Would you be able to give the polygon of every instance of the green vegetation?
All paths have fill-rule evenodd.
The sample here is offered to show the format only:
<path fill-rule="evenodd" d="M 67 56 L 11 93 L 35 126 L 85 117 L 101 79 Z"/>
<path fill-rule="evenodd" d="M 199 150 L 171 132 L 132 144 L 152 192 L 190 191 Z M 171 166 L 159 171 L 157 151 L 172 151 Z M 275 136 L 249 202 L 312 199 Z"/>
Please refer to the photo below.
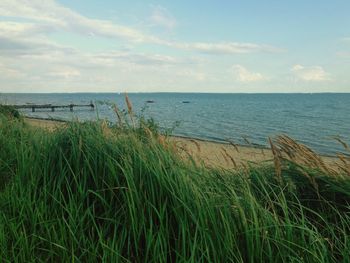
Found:
<path fill-rule="evenodd" d="M 342 156 L 346 165 L 331 171 L 305 148 L 296 149 L 312 160 L 311 164 L 289 151 L 297 146 L 282 137 L 273 144 L 276 165 L 247 166 L 235 171 L 207 168 L 201 164 L 182 159 L 173 146 L 157 134 L 154 122 L 143 122 L 136 128 L 127 124 L 110 128 L 103 122 L 79 123 L 73 122 L 52 132 L 29 127 L 23 121 L 0 114 L 0 262 L 329 262 L 349 262 L 350 252 L 350 179 L 346 174 L 347 156 Z M 290 161 L 296 157 L 305 162 Z M 289 154 L 291 158 L 285 157 L 283 153 Z"/>
<path fill-rule="evenodd" d="M 0 104 L 0 114 L 5 116 L 9 118 L 18 118 L 16 119 L 20 118 L 20 113 L 16 109 L 11 106 L 5 105 Z"/>

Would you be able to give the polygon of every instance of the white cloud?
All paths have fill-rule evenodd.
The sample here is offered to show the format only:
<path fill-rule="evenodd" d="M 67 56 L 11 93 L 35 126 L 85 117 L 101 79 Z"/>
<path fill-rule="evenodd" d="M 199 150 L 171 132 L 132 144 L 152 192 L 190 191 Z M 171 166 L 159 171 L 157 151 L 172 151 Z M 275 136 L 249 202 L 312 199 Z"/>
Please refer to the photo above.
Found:
<path fill-rule="evenodd" d="M 349 58 L 350 58 L 350 52 L 344 51 L 340 51 L 342 52 L 338 52 L 336 53 L 337 57 L 346 59 Z"/>
<path fill-rule="evenodd" d="M 294 72 L 303 70 L 305 68 L 301 65 L 297 64 L 298 65 L 294 65 L 292 68 L 292 72 L 293 70 Z"/>
<path fill-rule="evenodd" d="M 294 65 L 291 69 L 291 72 L 299 79 L 305 81 L 312 81 L 316 82 L 329 81 L 330 79 L 329 74 L 320 66 L 313 66 L 307 67 L 297 64 L 298 65 Z"/>
<path fill-rule="evenodd" d="M 179 70 L 177 74 L 176 75 L 180 77 L 183 77 L 193 79 L 200 82 L 208 80 L 207 79 L 207 75 L 205 73 L 198 71 L 197 71 L 190 69 L 186 69 L 184 70 Z"/>
<path fill-rule="evenodd" d="M 68 50 L 69 48 L 62 46 L 58 45 L 47 38 L 46 33 L 50 29 L 45 25 L 40 25 L 32 23 L 8 22 L 0 21 L 0 56 L 10 57 L 14 57 L 20 55 L 42 55 L 46 54 L 50 52 L 61 50 Z"/>
<path fill-rule="evenodd" d="M 24 77 L 24 74 L 23 74 L 16 69 L 7 66 L 0 62 L 0 71 L 3 78 L 8 79 L 23 77 Z"/>
<path fill-rule="evenodd" d="M 1 92 L 26 92 L 30 91 L 43 92 L 67 92 L 100 91 L 152 91 L 169 89 L 174 91 L 179 83 L 179 76 L 175 73 L 196 68 L 199 62 L 191 58 L 182 58 L 159 54 L 151 54 L 129 51 L 91 52 L 58 46 L 50 42 L 39 34 L 35 34 L 30 37 L 23 37 L 17 36 L 6 40 L 18 43 L 16 47 L 9 47 L 0 42 L 0 73 Z M 181 81 L 188 81 L 192 87 L 196 81 L 200 81 L 201 76 L 198 75 Z"/>
<path fill-rule="evenodd" d="M 81 76 L 81 72 L 78 69 L 70 67 L 62 67 L 58 69 L 48 73 L 48 75 L 54 77 L 67 79 L 71 79 L 76 78 Z"/>
<path fill-rule="evenodd" d="M 128 27 L 116 24 L 109 21 L 97 19 L 91 19 L 81 15 L 68 8 L 63 7 L 52 0 L 33 0 L 29 1 L 25 0 L 2 0 L 0 4 L 0 16 L 25 18 L 40 22 L 50 26 L 52 30 L 64 30 L 86 35 L 94 35 L 106 37 L 116 37 L 125 39 L 134 42 L 141 42 L 162 43 L 163 41 L 154 36 L 148 35 Z"/>
<path fill-rule="evenodd" d="M 151 22 L 157 25 L 164 27 L 168 29 L 173 29 L 175 26 L 176 28 L 177 23 L 176 19 L 172 16 L 168 10 L 163 7 L 159 6 L 156 6 L 152 8 L 152 13 L 150 18 Z"/>
<path fill-rule="evenodd" d="M 261 74 L 262 73 L 252 72 L 248 71 L 246 68 L 240 65 L 236 65 L 232 67 L 232 71 L 233 71 L 236 77 L 236 80 L 240 82 L 246 82 L 244 83 L 253 82 L 264 81 L 268 79 L 268 78 Z"/>
<path fill-rule="evenodd" d="M 167 41 L 135 29 L 104 20 L 88 18 L 60 5 L 52 0 L 0 0 L 0 75 L 1 91 L 11 92 L 16 91 L 56 92 L 63 91 L 120 91 L 124 90 L 135 91 L 152 91 L 167 90 L 188 91 L 189 86 L 198 91 L 204 91 L 203 87 L 213 88 L 213 76 L 217 77 L 215 85 L 220 87 L 225 81 L 225 72 L 221 74 L 221 70 L 210 64 L 213 60 L 207 58 L 205 63 L 193 57 L 197 53 L 220 54 L 228 54 L 262 52 L 275 52 L 280 50 L 273 47 L 250 43 L 220 42 L 216 43 Z M 110 38 L 111 41 L 122 40 L 117 42 L 124 44 L 136 44 L 150 43 L 187 51 L 179 56 L 173 56 L 143 52 L 138 52 L 132 49 L 118 51 L 116 50 L 100 52 L 94 51 L 84 51 L 57 43 L 52 40 L 51 33 L 66 32 L 88 37 L 92 35 L 98 37 Z M 239 81 L 247 82 L 267 79 L 259 73 L 253 73 L 242 67 L 235 70 Z"/>
<path fill-rule="evenodd" d="M 258 52 L 281 52 L 281 49 L 266 45 L 261 45 L 250 43 L 223 42 L 221 43 L 212 43 L 199 42 L 195 43 L 172 43 L 168 45 L 181 49 L 197 51 L 204 53 L 213 54 L 240 54 Z"/>
<path fill-rule="evenodd" d="M 241 53 L 264 52 L 279 52 L 282 50 L 272 46 L 249 43 L 226 42 L 214 43 L 197 42 L 192 43 L 169 41 L 159 38 L 150 34 L 146 34 L 133 28 L 117 24 L 106 20 L 96 19 L 91 19 L 81 15 L 68 8 L 62 6 L 52 0 L 48 0 L 44 1 L 40 0 L 1 0 L 0 7 L 0 16 L 30 19 L 39 23 L 41 25 L 26 24 L 21 28 L 19 23 L 11 25 L 1 25 L 14 33 L 15 32 L 29 35 L 31 31 L 35 33 L 46 33 L 60 31 L 66 31 L 87 36 L 97 36 L 109 38 L 120 38 L 135 43 L 149 43 L 156 44 L 178 49 L 194 51 L 213 54 L 230 54 Z M 152 17 L 154 21 L 164 26 L 171 27 L 175 26 L 176 22 L 166 10 L 158 7 Z"/>
<path fill-rule="evenodd" d="M 11 37 L 19 37 L 23 38 L 24 37 L 28 37 L 34 34 L 42 34 L 47 32 L 51 30 L 48 27 L 44 25 L 40 25 L 32 23 L 24 23 L 16 22 L 4 21 L 0 21 L 0 35 L 2 35 L 10 38 Z"/>

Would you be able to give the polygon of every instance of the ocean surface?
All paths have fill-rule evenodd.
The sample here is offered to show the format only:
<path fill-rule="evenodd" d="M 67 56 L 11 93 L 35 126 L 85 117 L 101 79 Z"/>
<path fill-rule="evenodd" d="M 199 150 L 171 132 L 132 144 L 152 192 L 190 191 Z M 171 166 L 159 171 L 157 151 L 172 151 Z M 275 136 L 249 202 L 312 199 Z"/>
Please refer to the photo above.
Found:
<path fill-rule="evenodd" d="M 215 94 L 173 93 L 135 93 L 129 95 L 136 113 L 143 111 L 144 116 L 154 118 L 162 128 L 174 128 L 173 134 L 183 136 L 221 142 L 233 141 L 235 143 L 245 145 L 248 140 L 251 144 L 267 146 L 267 138 L 281 134 L 287 134 L 322 154 L 332 155 L 338 152 L 344 152 L 343 147 L 334 140 L 334 136 L 339 136 L 350 145 L 350 94 L 253 94 Z M 76 118 L 83 120 L 89 120 L 98 118 L 116 122 L 116 117 L 111 105 L 115 102 L 120 109 L 126 109 L 124 95 L 116 93 L 88 93 L 66 94 L 0 94 L 0 103 L 17 104 L 35 103 L 40 104 L 80 104 L 94 102 L 98 108 L 94 111 L 86 108 L 76 109 L 72 112 L 67 109 L 58 109 L 54 112 L 47 110 L 38 110 L 34 113 L 29 110 L 22 110 L 25 115 L 42 118 L 51 118 L 69 120 Z M 148 101 L 154 101 L 154 103 L 145 103 Z"/>

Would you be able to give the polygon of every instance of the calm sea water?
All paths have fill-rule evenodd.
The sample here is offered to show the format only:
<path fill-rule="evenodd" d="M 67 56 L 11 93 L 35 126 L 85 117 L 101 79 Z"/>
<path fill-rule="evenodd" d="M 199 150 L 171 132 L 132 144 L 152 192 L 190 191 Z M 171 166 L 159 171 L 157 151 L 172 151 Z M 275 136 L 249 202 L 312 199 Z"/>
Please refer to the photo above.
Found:
<path fill-rule="evenodd" d="M 251 143 L 259 145 L 267 145 L 267 137 L 285 133 L 323 154 L 333 154 L 344 149 L 332 137 L 339 136 L 350 144 L 350 94 L 202 94 L 180 93 L 139 93 L 129 95 L 135 110 L 139 112 L 146 105 L 145 115 L 153 118 L 164 128 L 173 127 L 176 122 L 180 122 L 172 134 L 222 142 L 229 140 L 239 144 L 246 144 L 243 138 L 247 138 Z M 53 112 L 43 110 L 33 113 L 29 110 L 23 110 L 25 114 L 29 116 L 70 120 L 76 118 L 83 120 L 101 118 L 114 122 L 116 117 L 109 103 L 115 103 L 122 109 L 126 108 L 123 94 L 109 93 L 82 93 L 78 94 L 0 94 L 0 102 L 11 104 L 40 103 L 65 104 L 75 103 L 75 104 L 95 102 L 97 106 L 97 112 L 85 109 L 76 110 L 72 113 L 66 109 Z M 146 104 L 146 100 L 154 100 L 153 104 Z"/>

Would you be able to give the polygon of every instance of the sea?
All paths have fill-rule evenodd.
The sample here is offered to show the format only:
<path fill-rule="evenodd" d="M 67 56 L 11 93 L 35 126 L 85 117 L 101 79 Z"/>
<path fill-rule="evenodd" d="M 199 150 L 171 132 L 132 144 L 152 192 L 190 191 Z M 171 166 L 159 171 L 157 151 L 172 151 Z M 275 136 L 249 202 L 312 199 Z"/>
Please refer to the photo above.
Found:
<path fill-rule="evenodd" d="M 280 94 L 225 94 L 203 93 L 128 93 L 136 115 L 142 115 L 146 118 L 152 118 L 159 124 L 160 128 L 169 131 L 174 135 L 225 143 L 229 141 L 242 145 L 268 146 L 268 138 L 282 134 L 286 134 L 316 151 L 325 155 L 333 155 L 339 152 L 346 152 L 341 144 L 333 138 L 338 137 L 350 145 L 350 93 Z M 87 108 L 74 108 L 73 113 L 68 109 L 57 109 L 52 113 L 50 109 L 44 110 L 21 110 L 23 114 L 31 117 L 67 120 L 78 119 L 83 121 L 88 120 L 104 119 L 112 123 L 116 122 L 117 118 L 113 108 L 114 103 L 121 110 L 126 112 L 125 93 L 94 93 L 8 94 L 0 93 L 0 103 L 7 104 L 51 104 L 55 105 L 86 104 L 92 102 L 97 106 L 94 111 Z"/>

